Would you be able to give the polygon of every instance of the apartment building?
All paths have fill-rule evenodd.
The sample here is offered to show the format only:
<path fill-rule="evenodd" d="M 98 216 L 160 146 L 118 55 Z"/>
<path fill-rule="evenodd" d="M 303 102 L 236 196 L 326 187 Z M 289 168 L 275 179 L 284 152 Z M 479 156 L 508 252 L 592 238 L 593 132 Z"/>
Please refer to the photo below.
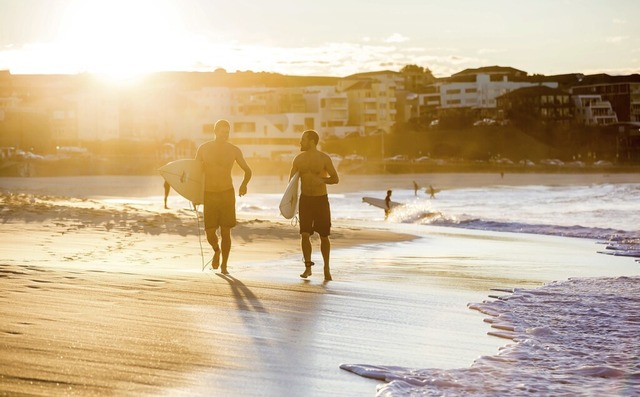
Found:
<path fill-rule="evenodd" d="M 440 79 L 427 87 L 428 91 L 418 94 L 414 105 L 416 109 L 412 115 L 437 119 L 441 114 L 457 110 L 466 109 L 474 111 L 478 119 L 485 118 L 498 118 L 497 97 L 521 88 L 541 85 L 556 89 L 559 83 L 552 81 L 546 81 L 540 82 L 528 77 L 526 72 L 509 67 L 492 66 L 473 69 L 466 69 L 447 78 Z"/>
<path fill-rule="evenodd" d="M 600 95 L 572 95 L 574 106 L 575 119 L 578 124 L 592 126 L 601 126 L 613 124 L 619 122 L 616 114 L 612 107 L 611 103 L 607 101 L 603 101 Z"/>
<path fill-rule="evenodd" d="M 389 133 L 396 122 L 396 92 L 404 89 L 404 78 L 401 73 L 390 71 L 379 71 L 381 72 L 361 73 L 346 77 L 338 82 L 338 91 L 346 93 L 348 100 L 348 126 L 361 126 L 365 135 L 375 134 L 380 132 Z"/>
<path fill-rule="evenodd" d="M 640 122 L 640 75 L 636 74 L 623 76 L 611 76 L 607 74 L 586 75 L 577 83 L 571 87 L 571 93 L 575 95 L 600 95 L 603 101 L 607 101 L 611 103 L 613 110 L 616 114 L 619 121 L 624 122 Z"/>
<path fill-rule="evenodd" d="M 521 88 L 502 95 L 497 98 L 497 106 L 500 111 L 504 112 L 504 117 L 509 119 L 535 121 L 544 123 L 563 124 L 570 124 L 573 119 L 573 105 L 570 100 L 570 94 L 560 89 L 541 85 Z"/>

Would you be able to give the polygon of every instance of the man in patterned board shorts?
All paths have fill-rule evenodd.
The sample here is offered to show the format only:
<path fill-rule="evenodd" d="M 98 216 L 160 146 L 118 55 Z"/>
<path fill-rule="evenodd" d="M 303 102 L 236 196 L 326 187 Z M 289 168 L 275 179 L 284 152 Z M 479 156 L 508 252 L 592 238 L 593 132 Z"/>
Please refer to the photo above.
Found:
<path fill-rule="evenodd" d="M 222 274 L 228 274 L 227 264 L 231 247 L 231 241 L 230 230 L 236 225 L 235 194 L 231 172 L 234 163 L 238 164 L 244 172 L 244 178 L 239 189 L 239 197 L 247 194 L 247 186 L 252 175 L 252 171 L 246 162 L 240 149 L 228 141 L 230 130 L 230 123 L 226 120 L 218 120 L 214 126 L 215 139 L 204 143 L 198 148 L 196 159 L 202 161 L 205 175 L 204 212 L 204 222 L 207 239 L 214 251 L 212 262 L 212 269 L 220 268 Z M 218 242 L 217 229 L 220 228 L 220 245 Z"/>
<path fill-rule="evenodd" d="M 313 130 L 308 130 L 303 132 L 300 144 L 301 152 L 293 161 L 289 179 L 297 172 L 299 172 L 301 184 L 301 194 L 299 202 L 299 212 L 301 244 L 305 267 L 304 271 L 299 277 L 306 278 L 312 275 L 311 267 L 315 263 L 311 261 L 312 248 L 310 236 L 317 232 L 320 237 L 320 247 L 324 265 L 324 278 L 326 282 L 332 280 L 330 269 L 330 239 L 331 217 L 326 185 L 339 183 L 339 177 L 330 157 L 316 148 L 319 141 L 319 134 Z"/>

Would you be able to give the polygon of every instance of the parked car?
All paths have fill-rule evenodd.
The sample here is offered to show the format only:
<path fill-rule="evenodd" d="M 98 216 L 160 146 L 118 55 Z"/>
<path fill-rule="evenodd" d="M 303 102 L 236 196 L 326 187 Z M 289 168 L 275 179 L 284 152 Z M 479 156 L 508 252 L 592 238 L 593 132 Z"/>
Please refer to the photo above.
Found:
<path fill-rule="evenodd" d="M 420 163 L 427 162 L 431 160 L 430 157 L 426 156 L 422 156 L 415 159 L 414 158 L 414 162 Z"/>
<path fill-rule="evenodd" d="M 487 126 L 494 125 L 497 123 L 496 120 L 488 118 L 484 118 L 482 119 L 477 121 L 472 124 L 475 126 Z"/>
<path fill-rule="evenodd" d="M 594 166 L 602 167 L 607 166 L 612 166 L 613 164 L 612 162 L 604 160 L 599 160 L 593 163 Z"/>
<path fill-rule="evenodd" d="M 385 158 L 384 160 L 387 161 L 407 161 L 408 159 L 409 158 L 405 155 L 396 155 L 394 156 Z"/>
<path fill-rule="evenodd" d="M 540 164 L 544 165 L 553 166 L 563 166 L 564 164 L 564 162 L 558 159 L 544 159 L 540 161 Z"/>

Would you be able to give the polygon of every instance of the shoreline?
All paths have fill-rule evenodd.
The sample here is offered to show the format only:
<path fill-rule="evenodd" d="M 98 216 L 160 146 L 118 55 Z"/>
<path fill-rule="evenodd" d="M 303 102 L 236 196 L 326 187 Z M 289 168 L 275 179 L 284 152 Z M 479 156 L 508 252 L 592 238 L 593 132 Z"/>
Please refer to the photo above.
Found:
<path fill-rule="evenodd" d="M 538 173 L 506 174 L 502 176 L 498 173 L 421 173 L 419 174 L 407 174 L 341 175 L 341 183 L 332 186 L 328 195 L 364 190 L 379 190 L 382 197 L 387 189 L 413 189 L 412 181 L 416 180 L 422 189 L 430 184 L 439 189 L 449 189 L 483 187 L 495 185 L 515 186 L 534 185 L 567 185 L 611 183 L 640 183 L 640 173 L 554 173 L 542 174 Z M 85 199 L 105 197 L 146 197 L 163 196 L 163 179 L 160 175 L 130 176 L 110 176 L 5 177 L 0 177 L 0 192 L 47 195 Z M 248 194 L 257 193 L 267 193 L 282 194 L 287 184 L 287 177 L 281 176 L 254 176 L 249 184 Z M 234 176 L 234 186 L 239 186 L 242 177 Z M 172 189 L 170 196 L 178 196 Z"/>
<path fill-rule="evenodd" d="M 162 203 L 140 205 L 133 199 L 118 202 L 72 197 L 73 192 L 83 190 L 93 196 L 156 192 L 161 197 L 160 177 L 143 179 L 135 178 L 98 178 L 92 186 L 87 179 L 57 178 L 41 185 L 27 184 L 31 192 L 0 194 L 2 251 L 0 259 L 0 342 L 4 354 L 0 358 L 0 389 L 10 394 L 49 395 L 172 395 L 276 395 L 335 396 L 374 395 L 379 381 L 361 378 L 339 368 L 344 362 L 442 368 L 469 367 L 478 356 L 495 354 L 506 342 L 486 335 L 490 328 L 468 304 L 484 300 L 493 288 L 531 287 L 567 277 L 639 273 L 634 261 L 597 254 L 592 240 L 413 225 L 370 225 L 344 220 L 335 221 L 332 257 L 333 282 L 323 282 L 319 266 L 309 280 L 300 279 L 301 266 L 298 230 L 286 220 L 241 218 L 232 233 L 233 242 L 228 277 L 201 269 L 202 261 L 194 216 L 187 208 L 162 209 Z M 346 179 L 346 187 L 411 181 L 376 177 L 371 180 Z M 491 183 L 459 174 L 450 184 Z M 255 191 L 273 189 L 274 177 L 256 181 Z M 571 176 L 561 180 L 585 183 Z M 1 191 L 19 191 L 3 184 Z M 52 193 L 66 190 L 65 198 Z M 319 255 L 316 240 L 313 254 Z"/>

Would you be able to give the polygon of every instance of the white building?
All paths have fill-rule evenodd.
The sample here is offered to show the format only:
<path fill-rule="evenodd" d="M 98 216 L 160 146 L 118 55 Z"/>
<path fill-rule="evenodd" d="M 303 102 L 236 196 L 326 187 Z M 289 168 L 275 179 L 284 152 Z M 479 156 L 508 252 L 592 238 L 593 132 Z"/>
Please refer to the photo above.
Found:
<path fill-rule="evenodd" d="M 307 87 L 305 90 L 305 97 L 307 112 L 318 113 L 319 125 L 316 129 L 322 137 L 344 137 L 351 134 L 364 135 L 364 128 L 357 125 L 349 125 L 349 104 L 348 95 L 343 92 L 338 92 L 337 88 L 333 86 L 319 86 L 315 87 Z"/>
<path fill-rule="evenodd" d="M 381 130 L 388 134 L 396 121 L 396 90 L 404 90 L 404 78 L 401 73 L 389 71 L 376 72 L 356 74 L 345 78 L 338 82 L 338 91 L 346 93 L 348 98 L 349 120 L 348 124 L 352 126 L 362 126 L 366 135 L 375 134 Z"/>
<path fill-rule="evenodd" d="M 573 98 L 575 109 L 575 113 L 576 121 L 581 124 L 588 125 L 599 126 L 613 124 L 618 122 L 618 118 L 609 101 L 603 101 L 600 95 L 574 95 Z"/>
<path fill-rule="evenodd" d="M 436 82 L 429 86 L 429 93 L 419 94 L 415 106 L 419 109 L 414 115 L 434 114 L 435 110 L 442 111 L 454 109 L 472 109 L 478 111 L 478 117 L 496 117 L 497 103 L 496 98 L 507 93 L 521 88 L 541 85 L 553 88 L 558 88 L 558 82 L 537 82 L 528 77 L 526 72 L 508 67 L 492 66 L 474 69 L 468 69 Z"/>

